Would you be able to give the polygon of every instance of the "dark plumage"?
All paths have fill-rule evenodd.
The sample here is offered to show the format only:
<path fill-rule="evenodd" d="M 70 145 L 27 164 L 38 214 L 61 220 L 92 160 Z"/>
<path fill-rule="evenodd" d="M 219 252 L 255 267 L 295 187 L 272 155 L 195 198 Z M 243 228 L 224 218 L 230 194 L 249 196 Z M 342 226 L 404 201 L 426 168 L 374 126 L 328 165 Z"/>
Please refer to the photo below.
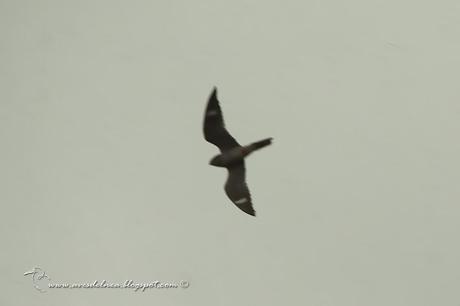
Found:
<path fill-rule="evenodd" d="M 217 89 L 214 88 L 207 105 L 204 117 L 204 124 L 203 128 L 205 140 L 219 147 L 221 153 L 212 158 L 210 164 L 214 166 L 227 168 L 228 172 L 228 177 L 224 188 L 227 195 L 234 204 L 243 211 L 250 215 L 255 216 L 255 212 L 253 208 L 251 196 L 245 178 L 245 157 L 257 150 L 271 144 L 273 138 L 268 138 L 242 147 L 230 134 L 225 127 L 222 113 L 217 96 Z"/>

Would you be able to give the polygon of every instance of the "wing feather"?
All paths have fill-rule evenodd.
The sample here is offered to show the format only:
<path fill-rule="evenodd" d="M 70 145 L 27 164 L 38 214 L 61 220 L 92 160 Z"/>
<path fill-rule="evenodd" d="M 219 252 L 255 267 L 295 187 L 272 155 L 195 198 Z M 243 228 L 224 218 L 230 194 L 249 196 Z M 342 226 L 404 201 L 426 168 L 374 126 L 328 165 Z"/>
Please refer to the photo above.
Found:
<path fill-rule="evenodd" d="M 215 145 L 223 152 L 236 147 L 240 146 L 236 140 L 232 137 L 225 127 L 223 116 L 217 97 L 217 90 L 218 89 L 214 88 L 207 105 L 204 117 L 204 127 L 203 125 L 204 136 L 207 141 Z"/>
<path fill-rule="evenodd" d="M 228 177 L 224 188 L 227 195 L 234 204 L 240 209 L 246 213 L 250 215 L 255 216 L 255 210 L 253 209 L 251 196 L 248 187 L 246 183 L 245 172 L 245 165 L 243 160 L 242 162 L 229 168 L 228 169 Z"/>

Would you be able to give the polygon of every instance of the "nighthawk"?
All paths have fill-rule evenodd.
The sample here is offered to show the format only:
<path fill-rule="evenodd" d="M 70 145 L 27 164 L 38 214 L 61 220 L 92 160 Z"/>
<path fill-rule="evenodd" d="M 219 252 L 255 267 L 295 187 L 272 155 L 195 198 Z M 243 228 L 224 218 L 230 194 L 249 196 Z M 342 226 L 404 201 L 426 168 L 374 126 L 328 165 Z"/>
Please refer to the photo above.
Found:
<path fill-rule="evenodd" d="M 251 197 L 245 178 L 245 163 L 244 159 L 250 154 L 255 151 L 271 144 L 273 138 L 267 138 L 242 147 L 230 134 L 225 127 L 222 113 L 217 96 L 217 90 L 215 87 L 208 102 L 204 116 L 204 124 L 203 128 L 205 140 L 219 147 L 221 153 L 212 158 L 209 164 L 218 167 L 225 167 L 228 171 L 228 176 L 224 188 L 227 195 L 234 204 L 241 210 L 250 215 L 255 216 L 255 211 L 253 208 Z"/>

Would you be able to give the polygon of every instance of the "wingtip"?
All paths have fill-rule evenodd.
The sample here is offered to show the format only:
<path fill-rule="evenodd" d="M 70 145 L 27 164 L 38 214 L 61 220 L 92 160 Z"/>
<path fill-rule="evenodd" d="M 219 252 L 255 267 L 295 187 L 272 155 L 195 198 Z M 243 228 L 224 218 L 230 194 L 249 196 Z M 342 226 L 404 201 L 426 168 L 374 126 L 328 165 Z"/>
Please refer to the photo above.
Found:
<path fill-rule="evenodd" d="M 244 210 L 245 213 L 251 216 L 256 217 L 256 213 L 255 210 L 252 210 L 248 211 Z"/>
<path fill-rule="evenodd" d="M 218 87 L 214 86 L 212 92 L 212 96 L 217 96 L 217 88 Z"/>
<path fill-rule="evenodd" d="M 240 210 L 246 214 L 251 216 L 256 217 L 256 211 L 251 207 L 244 207 L 237 205 L 237 206 Z"/>

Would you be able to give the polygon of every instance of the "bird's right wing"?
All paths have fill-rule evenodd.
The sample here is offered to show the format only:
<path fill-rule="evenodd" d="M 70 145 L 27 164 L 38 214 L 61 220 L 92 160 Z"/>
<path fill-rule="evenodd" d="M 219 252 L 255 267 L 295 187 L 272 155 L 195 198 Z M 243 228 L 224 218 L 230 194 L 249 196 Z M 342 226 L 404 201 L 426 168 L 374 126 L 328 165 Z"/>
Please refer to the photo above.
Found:
<path fill-rule="evenodd" d="M 228 177 L 224 188 L 227 195 L 236 206 L 240 209 L 246 213 L 250 215 L 255 216 L 255 212 L 252 205 L 251 195 L 250 194 L 249 189 L 246 183 L 245 174 L 245 165 L 243 161 L 233 166 L 228 168 Z"/>
<path fill-rule="evenodd" d="M 205 114 L 203 132 L 204 130 L 204 136 L 207 141 L 215 145 L 219 148 L 221 152 L 240 146 L 236 140 L 232 137 L 225 127 L 222 113 L 217 96 L 217 90 L 215 87 L 209 99 L 206 109 Z"/>

